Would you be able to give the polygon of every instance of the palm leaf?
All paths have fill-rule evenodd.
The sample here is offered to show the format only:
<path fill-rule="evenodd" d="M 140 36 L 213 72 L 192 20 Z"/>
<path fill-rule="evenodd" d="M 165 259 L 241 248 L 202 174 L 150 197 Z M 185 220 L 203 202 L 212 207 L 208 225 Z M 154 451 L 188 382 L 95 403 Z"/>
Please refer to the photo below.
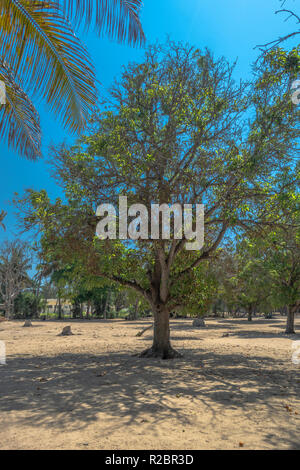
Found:
<path fill-rule="evenodd" d="M 95 73 L 87 52 L 75 35 L 58 4 L 51 1 L 11 0 L 1 0 L 0 9 L 0 34 L 1 40 L 0 53 L 11 66 L 22 78 L 27 87 L 31 89 L 32 93 L 38 94 L 47 101 L 51 108 L 62 120 L 64 126 L 76 132 L 84 128 L 96 102 Z"/>
<path fill-rule="evenodd" d="M 41 154 L 41 132 L 39 118 L 38 114 L 30 100 L 17 81 L 18 80 L 8 65 L 2 61 L 0 64 L 0 80 L 4 82 L 6 86 L 6 104 L 0 105 L 0 138 L 7 140 L 9 146 L 23 154 L 29 159 L 37 159 Z M 3 212 L 0 214 L 3 216 Z"/>
<path fill-rule="evenodd" d="M 142 44 L 145 39 L 139 17 L 142 0 L 58 0 L 54 1 L 30 0 L 0 0 L 0 59 L 10 64 L 10 71 L 14 69 L 14 73 L 8 80 L 7 71 L 1 64 L 1 72 L 8 89 L 8 103 L 5 108 L 1 106 L 0 136 L 6 137 L 10 146 L 22 152 L 29 158 L 33 159 L 40 155 L 40 132 L 37 114 L 23 88 L 27 89 L 45 99 L 66 127 L 76 132 L 84 128 L 96 101 L 95 73 L 86 51 L 74 33 L 65 14 L 69 15 L 78 24 L 83 22 L 87 25 L 94 22 L 98 32 L 107 32 L 111 37 L 134 44 Z M 22 85 L 15 78 L 16 74 L 22 77 Z M 22 118 L 30 120 L 26 122 L 21 123 Z"/>
<path fill-rule="evenodd" d="M 87 27 L 94 23 L 99 34 L 103 32 L 114 38 L 121 42 L 125 41 L 132 45 L 144 44 L 145 37 L 139 16 L 142 5 L 142 0 L 58 0 L 65 10 L 68 17 L 78 25 L 84 22 Z"/>

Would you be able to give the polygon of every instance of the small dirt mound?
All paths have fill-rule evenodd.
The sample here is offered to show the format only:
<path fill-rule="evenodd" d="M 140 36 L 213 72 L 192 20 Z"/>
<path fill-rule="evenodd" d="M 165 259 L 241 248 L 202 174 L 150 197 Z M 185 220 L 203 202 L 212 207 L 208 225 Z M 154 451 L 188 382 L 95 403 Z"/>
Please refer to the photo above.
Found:
<path fill-rule="evenodd" d="M 193 322 L 193 327 L 206 327 L 206 325 L 204 319 L 200 318 L 196 318 Z"/>
<path fill-rule="evenodd" d="M 72 331 L 71 330 L 71 326 L 68 326 L 64 327 L 62 331 L 59 335 L 60 336 L 69 336 L 73 335 Z"/>
<path fill-rule="evenodd" d="M 153 324 L 150 324 L 152 325 L 146 327 L 142 330 L 136 334 L 136 337 L 140 337 L 147 331 L 153 328 Z"/>

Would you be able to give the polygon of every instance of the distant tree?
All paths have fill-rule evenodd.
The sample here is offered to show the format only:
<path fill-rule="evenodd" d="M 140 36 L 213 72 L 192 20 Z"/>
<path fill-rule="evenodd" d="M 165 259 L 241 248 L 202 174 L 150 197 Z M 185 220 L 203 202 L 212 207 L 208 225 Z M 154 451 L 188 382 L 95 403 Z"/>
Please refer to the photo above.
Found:
<path fill-rule="evenodd" d="M 289 207 L 294 207 L 295 209 L 292 215 L 286 213 L 282 213 L 282 219 L 286 218 L 286 225 L 270 231 L 268 235 L 264 237 L 263 244 L 263 248 L 266 258 L 266 267 L 269 275 L 272 281 L 272 287 L 271 292 L 274 299 L 280 307 L 287 305 L 287 317 L 286 334 L 295 334 L 295 328 L 294 323 L 295 319 L 295 315 L 300 309 L 300 200 L 299 193 L 290 192 L 287 197 L 291 200 L 288 203 Z"/>
<path fill-rule="evenodd" d="M 286 333 L 291 334 L 295 333 L 294 323 L 295 315 L 300 309 L 300 203 L 299 190 L 295 192 L 295 187 L 299 187 L 300 173 L 296 166 L 294 175 L 287 173 L 282 180 L 286 190 L 275 197 L 266 208 L 270 213 L 276 211 L 281 222 L 276 226 L 266 226 L 262 233 L 254 233 L 247 239 L 240 242 L 236 247 L 235 258 L 237 264 L 235 276 L 229 280 L 235 284 L 235 297 L 237 302 L 244 307 L 248 307 L 249 312 L 258 306 L 275 308 L 287 307 L 287 318 Z"/>
<path fill-rule="evenodd" d="M 154 337 L 152 347 L 143 355 L 169 358 L 177 356 L 170 343 L 169 313 L 186 305 L 186 300 L 193 292 L 195 279 L 202 274 L 202 263 L 213 257 L 227 234 L 233 237 L 234 231 L 247 231 L 254 227 L 259 229 L 266 219 L 269 224 L 277 221 L 276 213 L 266 214 L 265 203 L 281 190 L 274 182 L 274 177 L 283 165 L 289 165 L 297 153 L 296 144 L 298 135 L 299 111 L 291 102 L 282 79 L 274 78 L 272 58 L 257 70 L 254 84 L 250 87 L 243 83 L 235 84 L 233 80 L 233 67 L 224 59 L 215 59 L 210 52 L 204 52 L 187 45 L 170 43 L 148 49 L 144 63 L 131 65 L 124 71 L 120 84 L 116 83 L 111 92 L 114 108 L 107 103 L 108 109 L 96 116 L 92 132 L 72 148 L 58 148 L 54 155 L 55 176 L 65 190 L 65 202 L 59 199 L 52 203 L 45 191 L 30 191 L 19 203 L 25 213 L 26 228 L 39 227 L 45 259 L 54 259 L 61 264 L 80 261 L 84 270 L 135 290 L 147 300 L 154 314 Z M 205 246 L 199 251 L 185 251 L 187 240 L 176 240 L 172 235 L 168 241 L 160 235 L 159 240 L 138 240 L 127 243 L 120 240 L 95 240 L 96 208 L 102 202 L 114 203 L 117 208 L 119 195 L 127 195 L 129 205 L 136 202 L 143 203 L 150 213 L 150 204 L 205 204 Z"/>
<path fill-rule="evenodd" d="M 287 306 L 287 317 L 286 334 L 295 334 L 295 315 L 300 309 L 300 233 L 298 228 L 297 234 L 294 230 L 281 230 L 272 234 L 274 247 L 269 251 L 271 251 L 269 263 L 273 282 L 273 295 L 281 304 Z"/>
<path fill-rule="evenodd" d="M 14 316 L 17 317 L 33 318 L 38 316 L 38 315 L 45 307 L 45 302 L 42 296 L 37 296 L 33 289 L 29 289 L 20 293 L 16 298 L 14 302 Z"/>
<path fill-rule="evenodd" d="M 216 256 L 216 260 L 210 259 L 202 262 L 197 269 L 190 270 L 181 280 L 181 282 L 176 284 L 176 288 L 171 292 L 174 299 L 178 299 L 179 307 L 177 307 L 177 311 L 185 315 L 189 315 L 193 317 L 202 317 L 209 314 L 214 301 L 217 295 L 219 285 L 218 280 L 216 275 L 215 264 L 213 261 L 218 262 L 218 256 Z"/>
<path fill-rule="evenodd" d="M 242 239 L 237 244 L 234 256 L 235 258 L 235 273 L 227 280 L 231 285 L 231 293 L 239 309 L 242 309 L 248 313 L 248 321 L 252 321 L 253 315 L 256 311 L 270 304 L 268 300 L 271 294 L 270 290 L 271 286 L 271 280 L 265 268 L 265 255 L 262 250 L 249 239 Z"/>
<path fill-rule="evenodd" d="M 7 319 L 12 319 L 13 313 L 14 301 L 24 288 L 30 286 L 31 282 L 27 271 L 31 268 L 31 253 L 27 244 L 18 240 L 4 242 L 0 247 L 0 293 L 4 303 L 5 311 L 5 315 Z"/>
<path fill-rule="evenodd" d="M 41 294 L 42 298 L 46 300 L 49 299 L 55 299 L 57 296 L 57 290 L 55 286 L 51 281 L 50 279 L 44 279 L 42 284 L 41 287 Z"/>
<path fill-rule="evenodd" d="M 55 307 L 55 312 L 57 313 L 58 319 L 62 319 L 63 315 L 62 302 L 63 300 L 67 300 L 69 296 L 69 273 L 70 269 L 68 265 L 60 268 L 55 264 L 52 267 L 50 279 L 51 279 L 51 283 L 55 285 L 57 296 L 57 304 Z"/>

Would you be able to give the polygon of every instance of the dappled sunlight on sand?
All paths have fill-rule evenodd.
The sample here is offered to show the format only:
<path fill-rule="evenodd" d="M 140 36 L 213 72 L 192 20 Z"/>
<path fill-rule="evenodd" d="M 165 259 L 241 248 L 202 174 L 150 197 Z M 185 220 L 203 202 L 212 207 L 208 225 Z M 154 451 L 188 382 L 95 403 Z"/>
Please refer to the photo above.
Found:
<path fill-rule="evenodd" d="M 8 357 L 6 366 L 0 366 L 0 449 L 81 449 L 219 449 L 238 448 L 241 441 L 246 449 L 299 448 L 300 400 L 300 367 L 291 362 L 291 339 L 300 340 L 300 335 L 293 337 L 284 335 L 284 319 L 278 317 L 274 320 L 255 319 L 250 326 L 246 320 L 208 320 L 206 329 L 194 329 L 190 320 L 172 320 L 172 335 L 174 347 L 184 354 L 183 358 L 170 361 L 137 358 L 134 354 L 150 346 L 152 331 L 148 331 L 140 339 L 134 335 L 147 325 L 148 320 L 131 321 L 72 322 L 73 337 L 58 336 L 66 322 L 33 322 L 33 328 L 24 329 L 21 322 L 5 322 L 0 325 L 0 340 L 5 340 Z"/>

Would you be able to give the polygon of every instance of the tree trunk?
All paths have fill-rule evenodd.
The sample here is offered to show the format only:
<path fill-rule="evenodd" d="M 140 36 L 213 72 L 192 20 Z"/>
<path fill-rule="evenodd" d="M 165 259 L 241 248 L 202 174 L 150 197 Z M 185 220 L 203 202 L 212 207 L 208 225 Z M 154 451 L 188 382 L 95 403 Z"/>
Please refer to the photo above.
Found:
<path fill-rule="evenodd" d="M 107 313 L 109 308 L 110 296 L 110 290 L 108 290 L 107 295 L 105 301 L 105 303 L 103 315 L 104 320 L 108 319 L 107 318 Z"/>
<path fill-rule="evenodd" d="M 13 310 L 11 302 L 7 302 L 5 308 L 5 316 L 6 320 L 11 320 L 13 315 Z"/>
<path fill-rule="evenodd" d="M 59 296 L 58 301 L 58 319 L 61 320 L 62 318 L 62 310 L 61 303 L 61 299 Z"/>
<path fill-rule="evenodd" d="M 248 310 L 248 321 L 251 322 L 252 320 L 253 309 L 251 305 Z"/>
<path fill-rule="evenodd" d="M 170 338 L 169 312 L 164 305 L 158 305 L 154 312 L 154 329 L 153 344 L 151 348 L 144 351 L 141 355 L 141 357 L 159 357 L 163 359 L 170 359 L 174 358 L 181 357 L 181 354 L 176 351 L 171 347 Z"/>
<path fill-rule="evenodd" d="M 41 287 L 42 277 L 42 275 L 39 275 L 38 280 L 37 287 L 35 291 L 35 301 L 34 306 L 33 317 L 38 318 L 39 318 L 40 311 L 39 310 L 39 299 Z"/>
<path fill-rule="evenodd" d="M 90 302 L 87 303 L 87 304 L 86 319 L 89 320 L 90 306 Z"/>
<path fill-rule="evenodd" d="M 77 301 L 76 300 L 73 306 L 72 317 L 75 319 L 80 316 L 80 303 Z"/>
<path fill-rule="evenodd" d="M 139 301 L 137 298 L 135 305 L 134 316 L 134 320 L 138 320 L 138 313 Z"/>
<path fill-rule="evenodd" d="M 296 310 L 294 305 L 292 305 L 287 307 L 287 318 L 286 329 L 285 333 L 288 334 L 295 334 L 294 324 L 295 314 L 295 310 Z"/>

